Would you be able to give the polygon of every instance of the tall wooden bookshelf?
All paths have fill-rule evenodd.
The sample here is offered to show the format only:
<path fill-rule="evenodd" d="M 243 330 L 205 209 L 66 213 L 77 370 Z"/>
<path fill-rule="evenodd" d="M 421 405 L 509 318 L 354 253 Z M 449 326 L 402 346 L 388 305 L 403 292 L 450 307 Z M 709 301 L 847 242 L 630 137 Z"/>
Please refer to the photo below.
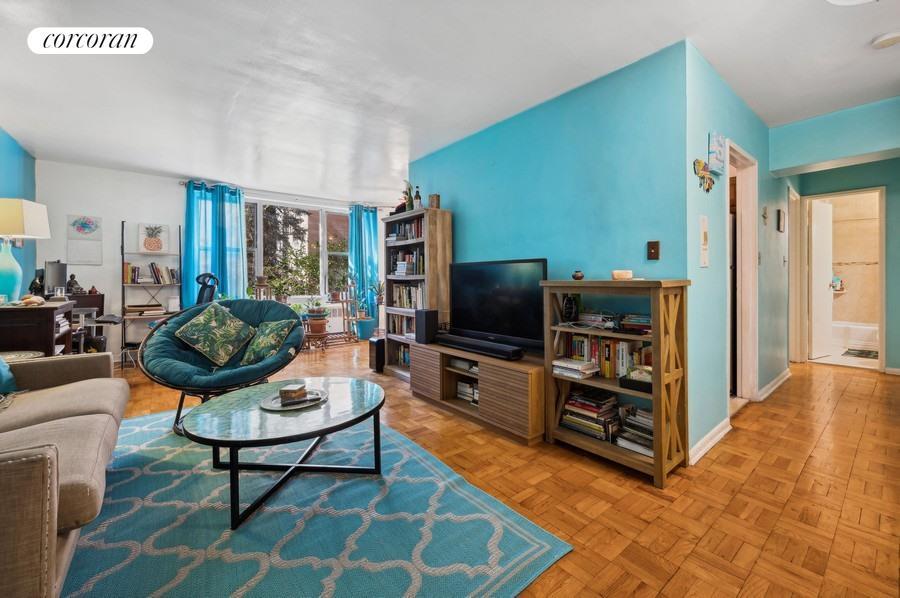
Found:
<path fill-rule="evenodd" d="M 689 464 L 687 373 L 687 288 L 691 282 L 686 280 L 571 281 L 543 281 L 545 336 L 545 439 L 550 443 L 560 442 L 571 445 L 652 476 L 656 487 L 664 488 L 667 477 L 677 466 Z M 653 456 L 649 457 L 613 443 L 586 435 L 560 425 L 564 404 L 574 384 L 597 388 L 629 397 L 644 409 L 651 408 L 653 420 Z M 645 392 L 622 388 L 617 378 L 603 378 L 597 375 L 580 381 L 554 374 L 552 362 L 565 353 L 565 344 L 572 334 L 585 335 L 617 340 L 650 342 L 652 354 L 652 391 Z M 563 299 L 565 295 L 593 296 L 591 303 L 603 304 L 603 297 L 641 297 L 649 301 L 652 333 L 648 334 L 632 334 L 571 325 L 563 320 Z"/>
<path fill-rule="evenodd" d="M 409 369 L 409 346 L 414 343 L 415 309 L 438 309 L 440 323 L 449 322 L 449 266 L 452 259 L 452 213 L 446 210 L 431 208 L 423 208 L 385 217 L 385 246 L 386 272 L 385 291 L 386 371 L 408 382 L 410 378 Z M 407 260 L 407 273 L 398 273 L 397 264 Z"/>
<path fill-rule="evenodd" d="M 167 299 L 169 295 L 178 295 L 179 310 L 181 307 L 182 227 L 168 225 L 169 243 L 169 250 L 164 252 L 153 252 L 141 251 L 138 245 L 138 223 L 121 221 L 120 235 L 121 275 L 121 302 L 122 330 L 120 356 L 120 363 L 124 369 L 128 360 L 134 365 L 135 356 L 144 337 L 149 333 L 151 324 L 155 321 L 163 319 L 176 312 L 168 311 Z M 131 280 L 126 268 L 137 267 L 145 276 L 150 274 L 150 262 L 156 263 L 160 267 L 174 270 L 174 278 L 158 282 Z M 164 313 L 149 313 L 137 312 L 130 309 L 134 304 L 152 304 L 158 303 Z"/>

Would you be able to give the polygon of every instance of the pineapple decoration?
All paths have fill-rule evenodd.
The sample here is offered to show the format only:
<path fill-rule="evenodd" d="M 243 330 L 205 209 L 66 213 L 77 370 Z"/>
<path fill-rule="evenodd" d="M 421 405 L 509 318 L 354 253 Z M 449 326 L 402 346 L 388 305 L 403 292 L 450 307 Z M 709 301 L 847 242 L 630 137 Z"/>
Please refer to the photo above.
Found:
<path fill-rule="evenodd" d="M 164 227 L 160 225 L 144 225 L 143 251 L 154 253 L 160 252 L 164 250 L 163 241 L 161 237 Z"/>

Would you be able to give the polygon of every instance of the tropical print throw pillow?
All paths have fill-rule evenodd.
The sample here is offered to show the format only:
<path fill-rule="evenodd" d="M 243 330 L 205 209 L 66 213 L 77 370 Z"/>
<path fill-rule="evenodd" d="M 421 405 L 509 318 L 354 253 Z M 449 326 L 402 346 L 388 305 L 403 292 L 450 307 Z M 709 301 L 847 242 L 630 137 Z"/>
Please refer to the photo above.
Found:
<path fill-rule="evenodd" d="M 211 303 L 207 308 L 180 328 L 174 335 L 202 354 L 218 366 L 223 366 L 255 335 L 255 328 L 231 314 L 228 309 L 216 303 Z"/>
<path fill-rule="evenodd" d="M 242 365 L 254 364 L 276 354 L 281 347 L 285 339 L 296 324 L 296 320 L 282 320 L 271 322 L 264 322 L 260 324 L 241 361 Z"/>

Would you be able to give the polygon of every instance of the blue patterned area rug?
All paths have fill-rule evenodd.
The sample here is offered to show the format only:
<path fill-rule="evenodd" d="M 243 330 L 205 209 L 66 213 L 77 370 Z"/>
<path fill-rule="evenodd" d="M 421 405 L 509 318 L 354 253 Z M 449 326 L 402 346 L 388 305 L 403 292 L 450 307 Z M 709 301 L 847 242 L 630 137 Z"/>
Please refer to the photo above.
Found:
<path fill-rule="evenodd" d="M 236 531 L 229 530 L 228 473 L 211 469 L 211 449 L 171 433 L 171 412 L 124 420 L 108 478 L 102 515 L 83 530 L 64 589 L 63 595 L 126 596 L 413 596 L 514 596 L 572 548 L 472 485 L 413 442 L 382 424 L 383 476 L 332 474 L 303 474 L 292 479 Z M 333 435 L 323 442 L 310 462 L 370 465 L 372 442 L 370 421 Z M 306 442 L 281 447 L 241 450 L 241 461 L 289 462 L 298 458 Z M 273 481 L 275 474 L 245 472 L 241 474 L 241 493 L 244 507 Z"/>

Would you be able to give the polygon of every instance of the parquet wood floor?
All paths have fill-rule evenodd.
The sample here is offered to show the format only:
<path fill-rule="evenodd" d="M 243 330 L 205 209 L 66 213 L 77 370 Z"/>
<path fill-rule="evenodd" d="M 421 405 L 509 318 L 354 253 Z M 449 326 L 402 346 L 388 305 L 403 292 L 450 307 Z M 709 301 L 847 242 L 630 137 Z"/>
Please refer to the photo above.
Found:
<path fill-rule="evenodd" d="M 574 549 L 527 588 L 525 596 L 803 596 L 897 596 L 900 552 L 900 378 L 863 370 L 820 365 L 793 365 L 791 378 L 765 402 L 749 404 L 732 419 L 733 430 L 694 467 L 679 470 L 666 490 L 655 489 L 649 479 L 616 465 L 564 447 L 541 444 L 528 448 L 501 434 L 411 396 L 407 384 L 367 369 L 367 344 L 359 344 L 303 354 L 275 378 L 327 375 L 359 376 L 379 382 L 388 394 L 383 420 L 427 449 L 471 482 L 573 545 Z M 134 369 L 123 372 L 133 389 L 127 415 L 134 416 L 175 408 L 178 394 L 151 383 Z"/>

